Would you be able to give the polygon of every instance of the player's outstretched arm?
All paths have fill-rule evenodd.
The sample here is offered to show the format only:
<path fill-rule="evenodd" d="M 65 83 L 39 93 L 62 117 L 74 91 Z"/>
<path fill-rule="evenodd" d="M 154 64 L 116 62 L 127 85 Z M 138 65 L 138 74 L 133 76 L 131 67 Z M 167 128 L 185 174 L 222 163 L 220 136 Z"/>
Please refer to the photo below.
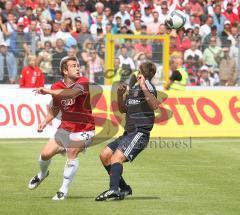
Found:
<path fill-rule="evenodd" d="M 145 81 L 145 79 L 143 75 L 139 75 L 138 81 L 141 88 L 145 96 L 145 98 L 149 106 L 152 110 L 154 110 L 158 109 L 159 105 L 160 105 L 160 101 L 158 101 L 156 97 L 150 92 L 146 86 Z"/>
<path fill-rule="evenodd" d="M 36 131 L 41 132 L 42 132 L 47 125 L 48 124 L 57 116 L 59 112 L 59 108 L 55 106 L 52 106 L 52 104 L 50 104 L 48 110 L 47 114 L 45 118 L 38 126 L 38 130 Z"/>
<path fill-rule="evenodd" d="M 44 95 L 48 94 L 53 96 L 56 97 L 73 98 L 74 98 L 80 95 L 86 93 L 82 90 L 84 89 L 77 88 L 69 89 L 56 89 L 40 88 L 36 89 L 38 90 L 33 90 L 37 93 L 35 94 L 40 94 Z"/>
<path fill-rule="evenodd" d="M 125 84 L 121 83 L 119 87 L 118 86 L 117 95 L 118 106 L 120 113 L 126 113 L 125 101 L 124 96 L 125 91 L 126 93 L 127 87 Z"/>

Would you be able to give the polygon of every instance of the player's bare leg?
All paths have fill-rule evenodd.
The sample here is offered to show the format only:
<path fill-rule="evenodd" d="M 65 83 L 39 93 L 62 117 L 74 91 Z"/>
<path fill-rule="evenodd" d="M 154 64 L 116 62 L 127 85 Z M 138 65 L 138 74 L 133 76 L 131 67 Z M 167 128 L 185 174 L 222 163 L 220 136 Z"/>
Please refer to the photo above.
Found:
<path fill-rule="evenodd" d="M 76 148 L 68 148 L 67 153 L 67 160 L 64 169 L 63 177 L 64 176 L 62 185 L 61 186 L 59 190 L 56 194 L 52 199 L 55 200 L 64 200 L 66 197 L 68 192 L 69 186 L 71 183 L 79 167 L 79 163 L 78 154 L 84 150 L 85 148 L 86 147 L 78 144 L 80 143 L 76 142 L 75 144 L 73 141 L 72 146 L 79 146 Z"/>
<path fill-rule="evenodd" d="M 44 146 L 40 154 L 38 162 L 39 162 L 40 170 L 40 172 L 30 180 L 29 185 L 28 184 L 29 189 L 33 189 L 37 188 L 42 181 L 47 177 L 49 173 L 48 168 L 50 164 L 51 160 L 52 157 L 57 154 L 62 152 L 64 150 L 54 139 L 50 139 L 48 143 Z"/>

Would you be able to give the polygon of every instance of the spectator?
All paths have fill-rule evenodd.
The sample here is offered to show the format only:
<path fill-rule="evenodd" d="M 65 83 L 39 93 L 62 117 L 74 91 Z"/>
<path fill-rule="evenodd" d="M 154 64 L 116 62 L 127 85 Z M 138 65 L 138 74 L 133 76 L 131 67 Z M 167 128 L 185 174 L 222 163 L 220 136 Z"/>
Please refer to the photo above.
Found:
<path fill-rule="evenodd" d="M 63 13 L 63 20 L 65 20 L 69 18 L 70 18 L 73 25 L 75 25 L 75 18 L 79 17 L 78 16 L 77 10 L 73 0 L 69 0 L 67 6 L 68 10 Z"/>
<path fill-rule="evenodd" d="M 67 51 L 64 50 L 64 41 L 60 38 L 56 40 L 56 45 L 54 50 L 52 54 L 52 64 L 53 72 L 54 74 L 58 74 L 59 72 L 59 68 L 60 62 L 63 57 L 67 56 Z"/>
<path fill-rule="evenodd" d="M 169 12 L 167 1 L 162 1 L 161 6 L 161 13 L 159 13 L 159 20 L 161 24 L 164 24 L 165 22 L 165 20 Z"/>
<path fill-rule="evenodd" d="M 56 33 L 55 38 L 56 39 L 60 38 L 63 39 L 64 43 L 65 43 L 66 47 L 71 47 L 69 46 L 77 44 L 77 42 L 72 36 L 69 30 L 70 30 L 68 24 L 67 20 L 65 20 L 65 21 L 61 23 L 59 31 Z"/>
<path fill-rule="evenodd" d="M 5 24 L 2 16 L 0 14 L 0 43 L 4 42 L 6 40 L 4 38 L 9 35 L 8 30 L 6 24 Z"/>
<path fill-rule="evenodd" d="M 103 3 L 99 2 L 97 4 L 96 2 L 95 9 L 97 10 L 91 13 L 91 17 L 94 23 L 98 22 L 97 21 L 97 17 L 100 16 L 101 16 L 103 21 L 104 19 L 105 21 L 106 17 L 104 14 L 104 7 Z"/>
<path fill-rule="evenodd" d="M 197 42 L 195 40 L 191 40 L 190 48 L 185 51 L 184 54 L 184 61 L 186 61 L 188 57 L 188 56 L 192 56 L 195 66 L 198 68 L 202 65 L 203 58 L 203 54 L 202 51 L 197 48 Z"/>
<path fill-rule="evenodd" d="M 215 85 L 215 81 L 214 78 L 211 77 L 209 69 L 207 66 L 202 66 L 200 69 L 200 79 L 199 83 L 200 81 L 200 86 L 213 86 Z"/>
<path fill-rule="evenodd" d="M 105 26 L 103 26 L 102 21 L 103 21 L 103 17 L 102 15 L 98 15 L 96 18 L 96 19 L 95 23 L 91 25 L 90 30 L 90 31 L 93 37 L 94 36 L 96 39 L 97 32 L 97 28 L 105 29 Z"/>
<path fill-rule="evenodd" d="M 200 34 L 199 33 L 200 29 L 200 25 L 197 24 L 195 25 L 194 26 L 192 38 L 197 41 L 198 44 L 198 48 L 201 44 L 202 39 Z"/>
<path fill-rule="evenodd" d="M 52 45 L 53 43 L 55 46 L 55 37 L 52 33 L 52 26 L 49 24 L 43 24 L 42 26 L 42 30 L 43 30 L 40 36 L 40 45 L 39 43 L 40 48 L 44 48 L 44 45 L 46 41 L 50 41 Z"/>
<path fill-rule="evenodd" d="M 86 26 L 83 22 L 81 26 L 81 31 L 78 36 L 77 39 L 77 43 L 80 51 L 84 50 L 83 49 L 83 45 L 87 39 L 88 40 L 93 41 L 93 37 L 92 36 L 88 30 L 87 24 Z"/>
<path fill-rule="evenodd" d="M 183 66 L 183 60 L 181 56 L 179 56 L 175 55 L 177 56 L 172 56 L 170 60 L 170 67 L 172 72 L 168 82 L 165 87 L 166 90 L 173 90 L 184 91 L 186 88 L 188 81 L 188 74 L 186 70 Z"/>
<path fill-rule="evenodd" d="M 218 35 L 219 34 L 221 34 L 224 29 L 224 24 L 226 20 L 225 16 L 222 14 L 221 13 L 221 4 L 220 6 L 219 4 L 215 6 L 214 10 L 214 14 L 212 15 L 213 17 L 213 26 L 214 24 L 217 28 Z"/>
<path fill-rule="evenodd" d="M 135 70 L 135 66 L 134 62 L 132 58 L 128 56 L 128 51 L 126 47 L 126 46 L 123 45 L 121 48 L 121 54 L 119 55 L 120 63 L 120 67 L 124 70 L 133 71 Z"/>
<path fill-rule="evenodd" d="M 20 69 L 23 67 L 24 61 L 24 59 L 26 55 L 30 54 L 30 51 L 28 46 L 30 43 L 30 41 L 27 41 L 27 39 L 25 33 L 23 32 L 24 26 L 25 25 L 21 22 L 18 22 L 17 26 L 17 30 L 12 33 L 10 37 L 10 47 L 9 51 L 12 52 L 17 59 L 18 62 L 17 63 L 19 71 L 20 73 Z"/>
<path fill-rule="evenodd" d="M 152 47 L 151 43 L 146 43 L 149 42 L 145 39 L 141 39 L 140 42 L 136 43 L 134 47 L 137 54 L 139 52 L 144 52 L 148 59 L 151 60 L 152 58 Z"/>
<path fill-rule="evenodd" d="M 7 17 L 9 13 L 15 14 L 13 15 L 18 19 L 19 17 L 17 13 L 14 8 L 14 6 L 12 0 L 7 0 L 5 3 L 5 9 L 1 11 L 1 15 L 5 21 L 6 19 L 7 21 Z"/>
<path fill-rule="evenodd" d="M 237 23 L 239 22 L 239 18 L 238 15 L 233 12 L 233 6 L 232 2 L 228 2 L 227 4 L 227 8 L 225 12 L 223 14 L 226 18 L 228 20 L 232 23 L 230 24 L 234 24 L 235 22 Z"/>
<path fill-rule="evenodd" d="M 17 73 L 17 64 L 16 59 L 12 53 L 8 51 L 8 48 L 6 43 L 5 42 L 1 42 L 0 45 L 0 81 L 1 85 L 2 83 L 6 84 L 7 83 L 14 84 L 16 79 Z"/>
<path fill-rule="evenodd" d="M 189 76 L 189 85 L 193 86 L 197 86 L 198 84 L 197 77 L 196 72 L 197 74 L 197 69 L 194 64 L 193 57 L 190 55 L 188 55 L 186 61 L 185 59 L 185 63 L 184 66 Z"/>
<path fill-rule="evenodd" d="M 134 42 L 130 39 L 125 39 L 124 42 L 124 46 L 126 47 L 127 51 L 127 56 L 130 56 L 128 57 L 133 58 L 135 54 L 135 49 L 133 43 Z M 120 56 L 121 52 L 121 49 L 118 49 L 116 56 Z"/>
<path fill-rule="evenodd" d="M 229 51 L 230 51 L 228 47 L 222 48 L 224 55 L 220 62 L 219 67 L 220 85 L 223 86 L 235 86 L 237 79 L 237 73 L 236 64 L 235 60 L 230 58 Z"/>
<path fill-rule="evenodd" d="M 120 5 L 120 1 L 116 0 L 106 0 L 104 1 L 105 5 L 105 6 L 109 6 L 111 8 L 112 14 L 116 14 L 119 10 Z"/>
<path fill-rule="evenodd" d="M 89 75 L 89 79 L 91 83 L 100 84 L 100 85 L 104 84 L 104 62 L 97 54 L 96 50 L 92 49 L 91 51 L 90 49 L 90 61 L 88 61 Z"/>
<path fill-rule="evenodd" d="M 64 21 L 63 15 L 62 12 L 63 11 L 57 10 L 56 9 L 55 18 L 54 22 L 60 24 Z"/>
<path fill-rule="evenodd" d="M 82 23 L 89 27 L 90 23 L 90 16 L 87 10 L 86 9 L 86 5 L 85 3 L 81 1 L 79 5 L 78 12 L 77 11 L 77 16 L 80 18 L 81 22 Z"/>
<path fill-rule="evenodd" d="M 20 22 L 23 22 L 25 28 L 29 27 L 31 20 L 35 20 L 36 18 L 33 14 L 33 9 L 31 7 L 27 7 L 26 10 L 26 12 L 24 16 L 19 18 L 19 20 L 23 20 Z"/>
<path fill-rule="evenodd" d="M 132 27 L 134 35 L 140 35 L 141 34 L 142 24 L 141 26 L 141 21 L 139 19 L 135 19 L 137 20 L 134 20 L 133 27 Z"/>
<path fill-rule="evenodd" d="M 218 35 L 217 32 L 217 28 L 215 25 L 211 27 L 211 30 L 210 34 L 207 35 L 204 39 L 202 43 L 202 49 L 203 51 L 210 46 L 210 39 L 213 37 L 215 37 L 217 41 L 216 44 L 217 46 L 221 47 L 221 40 Z"/>
<path fill-rule="evenodd" d="M 63 13 L 67 11 L 68 9 L 66 4 L 65 1 L 60 0 L 56 0 L 56 7 L 58 11 L 62 11 Z"/>
<path fill-rule="evenodd" d="M 5 41 L 9 47 L 10 44 L 10 38 L 12 33 L 17 30 L 17 24 L 15 22 L 16 17 L 13 15 L 15 14 L 9 13 L 7 17 L 6 27 L 7 29 L 7 34 L 5 36 Z M 1 16 L 0 19 L 1 21 Z"/>
<path fill-rule="evenodd" d="M 153 21 L 148 24 L 147 27 L 147 34 L 156 34 L 158 33 L 160 24 L 159 19 L 159 15 L 157 11 L 154 11 L 153 14 Z"/>
<path fill-rule="evenodd" d="M 217 41 L 216 37 L 211 37 L 210 42 L 210 43 L 209 47 L 204 50 L 203 55 L 203 60 L 205 64 L 206 65 L 210 67 L 217 68 L 218 68 L 220 60 L 223 56 L 223 51 L 222 53 L 221 47 L 220 47 L 216 45 Z"/>
<path fill-rule="evenodd" d="M 232 43 L 231 39 L 235 40 L 234 39 L 232 36 L 231 31 L 231 24 L 229 20 L 226 20 L 224 24 L 224 31 L 220 34 L 221 36 L 221 43 L 222 47 L 230 46 L 229 45 L 230 40 Z"/>
<path fill-rule="evenodd" d="M 49 2 L 47 8 L 44 8 L 44 11 L 42 13 L 42 18 L 48 21 L 53 21 L 55 20 L 56 12 L 57 7 L 56 2 L 55 0 L 49 0 Z"/>
<path fill-rule="evenodd" d="M 185 31 L 184 28 L 182 28 L 178 30 L 177 31 L 176 41 L 177 51 L 183 52 L 188 49 L 190 48 L 190 38 L 189 38 L 185 35 Z"/>
<path fill-rule="evenodd" d="M 18 0 L 18 1 L 14 8 L 16 13 L 17 13 L 17 17 L 23 17 L 25 14 L 27 6 L 25 2 L 25 0 Z"/>
<path fill-rule="evenodd" d="M 151 13 L 151 8 L 147 6 L 147 7 L 144 8 L 144 13 L 142 15 L 142 21 L 143 21 L 145 25 L 149 25 L 148 24 L 153 22 L 153 17 Z"/>
<path fill-rule="evenodd" d="M 87 64 L 87 63 L 90 59 L 90 52 L 93 48 L 94 50 L 94 45 L 93 40 L 87 39 L 86 39 L 83 44 L 83 46 L 81 52 L 81 58 L 82 58 L 84 63 Z"/>
<path fill-rule="evenodd" d="M 52 46 L 50 41 L 46 41 L 44 44 L 44 48 L 38 55 L 37 60 L 37 64 L 35 65 L 39 65 L 39 67 L 43 72 L 45 76 L 46 82 L 47 83 L 52 83 L 53 79 L 52 61 Z"/>
<path fill-rule="evenodd" d="M 199 2 L 200 1 L 194 0 L 189 0 L 189 4 L 191 9 L 191 13 L 195 18 L 195 24 L 200 24 L 201 22 L 201 18 L 204 13 L 203 8 Z"/>
<path fill-rule="evenodd" d="M 28 65 L 26 66 L 22 69 L 19 82 L 20 88 L 34 88 L 43 87 L 44 85 L 45 80 L 44 79 L 44 75 L 41 69 L 37 66 L 36 65 L 36 56 L 34 55 L 29 55 L 28 58 Z"/>
<path fill-rule="evenodd" d="M 81 31 L 81 22 L 80 18 L 76 18 L 75 20 L 75 24 L 74 29 L 71 33 L 72 37 L 73 36 L 76 40 L 78 36 Z"/>
<path fill-rule="evenodd" d="M 123 25 L 125 21 L 125 20 L 129 19 L 127 20 L 131 20 L 130 14 L 126 11 L 126 5 L 123 3 L 121 3 L 119 7 L 119 12 L 116 13 L 114 17 L 115 19 L 114 23 L 117 23 L 116 18 L 119 17 L 121 18 L 121 25 Z"/>
<path fill-rule="evenodd" d="M 206 20 L 205 24 L 200 27 L 200 31 L 199 34 L 200 34 L 202 38 L 202 42 L 204 40 L 207 35 L 211 32 L 211 27 L 213 23 L 213 18 L 210 16 L 208 16 Z"/>

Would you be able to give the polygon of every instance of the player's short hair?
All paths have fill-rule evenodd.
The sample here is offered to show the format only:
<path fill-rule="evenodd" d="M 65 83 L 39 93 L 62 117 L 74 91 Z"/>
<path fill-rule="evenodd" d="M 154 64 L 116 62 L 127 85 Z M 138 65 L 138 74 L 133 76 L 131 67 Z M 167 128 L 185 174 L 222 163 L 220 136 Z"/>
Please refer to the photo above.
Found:
<path fill-rule="evenodd" d="M 66 70 L 67 70 L 67 62 L 70 61 L 75 61 L 79 63 L 78 59 L 76 57 L 72 57 L 66 56 L 67 57 L 63 57 L 60 62 L 60 71 L 62 76 L 64 76 L 64 75 L 63 71 Z"/>
<path fill-rule="evenodd" d="M 145 78 L 151 80 L 154 76 L 156 72 L 156 65 L 153 63 L 149 61 L 141 63 L 141 65 L 139 67 L 140 72 L 142 73 Z"/>

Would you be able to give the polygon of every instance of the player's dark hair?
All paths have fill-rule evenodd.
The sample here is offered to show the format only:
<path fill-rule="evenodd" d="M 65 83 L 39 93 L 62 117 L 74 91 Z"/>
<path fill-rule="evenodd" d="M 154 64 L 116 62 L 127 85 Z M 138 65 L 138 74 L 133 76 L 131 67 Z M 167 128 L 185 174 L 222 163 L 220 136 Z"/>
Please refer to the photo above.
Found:
<path fill-rule="evenodd" d="M 60 63 L 60 71 L 62 76 L 64 76 L 64 75 L 63 71 L 68 69 L 68 67 L 67 62 L 70 61 L 77 61 L 78 63 L 78 59 L 75 57 L 67 57 L 69 56 L 62 58 L 61 62 Z"/>
<path fill-rule="evenodd" d="M 143 62 L 139 67 L 140 72 L 142 73 L 145 78 L 151 80 L 154 76 L 156 72 L 156 67 L 154 63 L 150 62 Z"/>

